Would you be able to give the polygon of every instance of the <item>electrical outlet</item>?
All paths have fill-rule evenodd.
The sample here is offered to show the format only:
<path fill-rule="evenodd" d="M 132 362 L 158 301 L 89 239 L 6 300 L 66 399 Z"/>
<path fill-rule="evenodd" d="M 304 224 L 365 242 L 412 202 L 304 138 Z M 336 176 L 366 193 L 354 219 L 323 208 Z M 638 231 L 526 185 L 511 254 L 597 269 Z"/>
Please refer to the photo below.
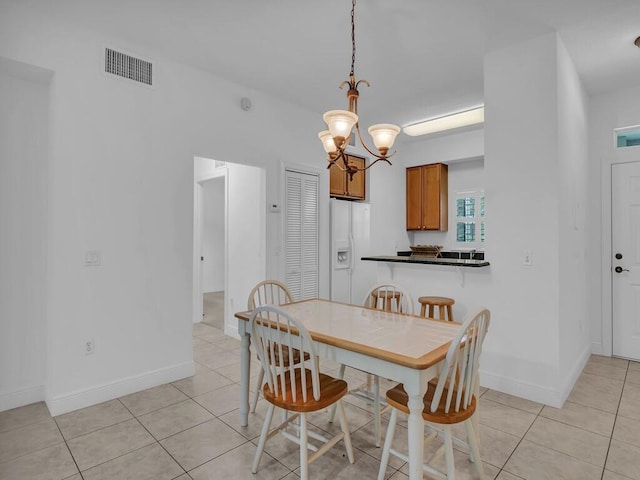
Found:
<path fill-rule="evenodd" d="M 84 347 L 85 355 L 89 355 L 94 353 L 95 348 L 94 341 L 93 339 L 89 339 L 84 342 Z"/>

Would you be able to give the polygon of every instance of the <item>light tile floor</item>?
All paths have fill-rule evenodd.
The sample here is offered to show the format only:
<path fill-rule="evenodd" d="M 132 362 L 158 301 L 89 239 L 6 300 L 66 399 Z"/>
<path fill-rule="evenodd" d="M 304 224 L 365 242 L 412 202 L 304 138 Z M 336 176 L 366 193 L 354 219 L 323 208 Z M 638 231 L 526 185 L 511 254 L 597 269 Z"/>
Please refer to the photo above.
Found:
<path fill-rule="evenodd" d="M 43 402 L 0 413 L 0 480 L 68 479 L 72 480 L 133 479 L 139 480 L 272 479 L 298 479 L 298 450 L 296 445 L 277 436 L 268 443 L 258 474 L 252 476 L 250 467 L 266 406 L 262 399 L 247 428 L 239 427 L 237 406 L 239 394 L 239 342 L 225 336 L 220 330 L 205 324 L 194 326 L 194 353 L 197 373 L 192 377 L 52 418 Z M 523 479 L 640 480 L 640 363 L 592 356 L 563 409 L 556 409 L 487 389 L 482 390 L 480 413 L 482 454 L 487 478 L 503 480 Z M 373 445 L 373 416 L 368 405 L 347 396 L 347 411 L 356 457 L 355 465 L 348 464 L 341 444 L 310 466 L 311 477 L 318 479 L 376 479 L 381 450 Z M 458 479 L 478 478 L 464 453 L 456 451 Z M 407 465 L 393 456 L 386 474 L 392 480 L 407 479 Z M 312 423 L 321 430 L 331 431 L 338 427 L 328 423 L 326 412 L 312 415 Z M 400 422 L 394 441 L 395 448 L 406 448 L 406 422 Z M 359 372 L 348 371 L 350 383 L 363 380 Z M 323 369 L 335 375 L 337 365 L 322 362 Z M 253 384 L 257 370 L 252 368 Z"/>

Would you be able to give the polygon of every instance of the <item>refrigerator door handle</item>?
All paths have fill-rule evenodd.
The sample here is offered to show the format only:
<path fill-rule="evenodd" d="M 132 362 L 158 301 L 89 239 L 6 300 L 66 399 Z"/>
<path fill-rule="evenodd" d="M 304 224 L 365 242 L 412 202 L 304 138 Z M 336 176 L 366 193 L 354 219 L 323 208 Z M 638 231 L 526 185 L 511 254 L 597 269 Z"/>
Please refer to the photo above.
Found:
<path fill-rule="evenodd" d="M 352 273 L 355 266 L 355 244 L 353 236 L 351 232 L 350 231 L 348 240 L 349 240 L 350 262 L 349 269 Z"/>

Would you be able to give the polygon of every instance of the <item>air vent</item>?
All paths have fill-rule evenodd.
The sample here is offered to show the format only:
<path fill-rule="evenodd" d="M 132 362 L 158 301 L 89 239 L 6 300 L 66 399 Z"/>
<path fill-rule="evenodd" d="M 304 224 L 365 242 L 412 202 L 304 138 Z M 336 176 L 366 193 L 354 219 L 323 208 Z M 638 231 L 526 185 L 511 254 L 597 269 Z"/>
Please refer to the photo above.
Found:
<path fill-rule="evenodd" d="M 152 65 L 151 63 L 111 49 L 105 48 L 105 72 L 109 73 L 138 82 L 148 85 L 152 85 Z"/>

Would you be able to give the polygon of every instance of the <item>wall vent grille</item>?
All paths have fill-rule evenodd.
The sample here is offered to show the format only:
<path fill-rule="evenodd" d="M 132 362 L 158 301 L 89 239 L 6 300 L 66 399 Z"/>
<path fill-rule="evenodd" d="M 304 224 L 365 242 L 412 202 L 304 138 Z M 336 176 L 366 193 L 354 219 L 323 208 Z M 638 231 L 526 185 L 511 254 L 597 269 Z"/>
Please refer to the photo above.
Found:
<path fill-rule="evenodd" d="M 109 73 L 138 82 L 152 86 L 152 63 L 131 56 L 105 47 L 105 72 Z"/>

